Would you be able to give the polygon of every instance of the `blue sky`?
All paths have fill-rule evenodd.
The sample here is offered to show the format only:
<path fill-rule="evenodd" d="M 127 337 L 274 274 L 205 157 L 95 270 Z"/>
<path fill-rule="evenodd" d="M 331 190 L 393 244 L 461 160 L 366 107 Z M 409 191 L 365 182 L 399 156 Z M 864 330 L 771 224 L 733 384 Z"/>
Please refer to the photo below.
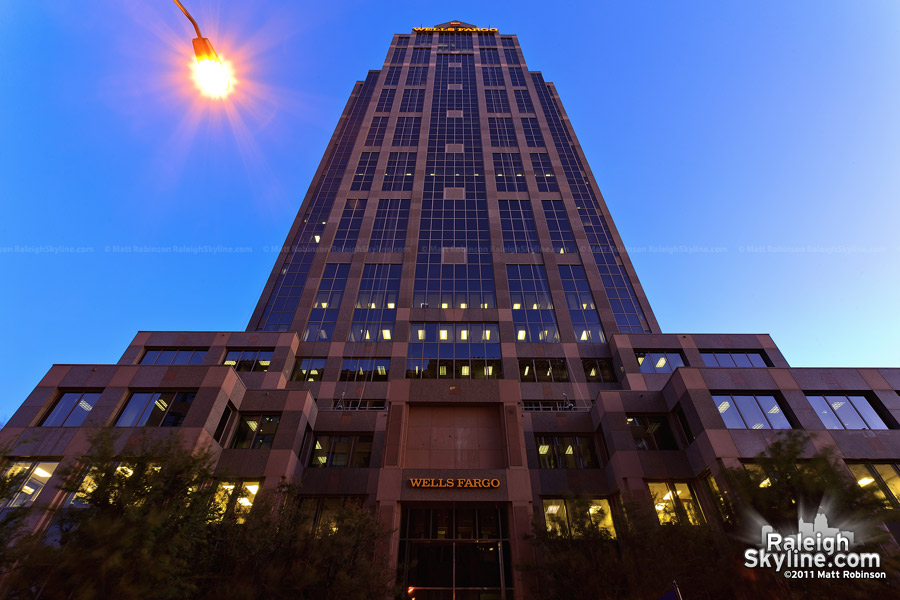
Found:
<path fill-rule="evenodd" d="M 516 2 L 455 2 L 452 10 L 421 2 L 229 3 L 190 0 L 186 3 L 223 58 L 234 61 L 239 81 L 231 103 L 201 100 L 189 82 L 192 28 L 171 2 L 88 3 L 57 0 L 52 3 L 4 3 L 0 8 L 0 278 L 0 343 L 13 361 L 0 402 L 0 421 L 8 418 L 54 363 L 114 363 L 138 330 L 243 330 L 276 257 L 268 248 L 281 246 L 354 82 L 382 65 L 391 34 L 455 19 L 518 34 L 528 65 L 556 85 L 664 332 L 770 333 L 793 366 L 900 366 L 900 281 L 897 264 L 900 253 L 900 4 L 893 2 Z"/>

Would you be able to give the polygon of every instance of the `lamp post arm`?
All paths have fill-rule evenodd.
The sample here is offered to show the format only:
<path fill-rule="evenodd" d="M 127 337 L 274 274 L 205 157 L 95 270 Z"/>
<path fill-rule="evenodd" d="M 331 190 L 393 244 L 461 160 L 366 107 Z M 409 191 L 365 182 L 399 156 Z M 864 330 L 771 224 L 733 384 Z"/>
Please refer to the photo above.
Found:
<path fill-rule="evenodd" d="M 192 24 L 195 29 L 198 39 L 203 37 L 201 33 L 198 25 L 194 18 L 190 14 L 182 4 L 179 0 L 173 0 L 175 3 L 189 20 Z"/>

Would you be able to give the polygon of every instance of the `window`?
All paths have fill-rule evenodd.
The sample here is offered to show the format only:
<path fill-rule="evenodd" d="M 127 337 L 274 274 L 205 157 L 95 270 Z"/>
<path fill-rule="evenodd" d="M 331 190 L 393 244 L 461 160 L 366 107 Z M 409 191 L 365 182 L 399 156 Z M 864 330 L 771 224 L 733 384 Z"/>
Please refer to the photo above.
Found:
<path fill-rule="evenodd" d="M 627 422 L 631 429 L 636 448 L 640 450 L 679 450 L 666 415 L 627 415 Z"/>
<path fill-rule="evenodd" d="M 543 137 L 539 124 L 536 118 L 523 117 L 521 119 L 527 146 L 532 147 L 545 147 L 545 143 Z"/>
<path fill-rule="evenodd" d="M 570 411 L 575 410 L 575 406 L 567 399 L 562 400 L 523 400 L 523 410 L 527 412 L 565 411 Z"/>
<path fill-rule="evenodd" d="M 507 95 L 506 90 L 485 89 L 486 113 L 506 113 L 510 112 L 510 107 Z"/>
<path fill-rule="evenodd" d="M 531 153 L 530 156 L 535 175 L 538 191 L 543 192 L 557 192 L 559 189 L 548 153 Z"/>
<path fill-rule="evenodd" d="M 704 520 L 699 504 L 696 499 L 689 484 L 685 482 L 647 482 L 660 524 L 669 524 L 678 523 L 696 525 L 702 524 Z"/>
<path fill-rule="evenodd" d="M 578 249 L 565 208 L 564 203 L 559 200 L 544 200 L 542 203 L 545 218 L 550 234 L 553 251 L 560 254 L 577 253 Z"/>
<path fill-rule="evenodd" d="M 566 361 L 564 358 L 550 359 L 543 359 L 537 358 L 533 359 L 522 358 L 518 359 L 519 365 L 520 381 L 525 382 L 565 382 L 569 381 L 568 371 L 566 365 Z"/>
<path fill-rule="evenodd" d="M 370 146 L 378 146 L 382 145 L 389 117 L 381 117 L 375 116 L 372 120 L 366 139 L 365 145 Z"/>
<path fill-rule="evenodd" d="M 705 351 L 700 353 L 706 367 L 759 367 L 763 368 L 768 366 L 762 354 L 758 352 L 713 352 Z"/>
<path fill-rule="evenodd" d="M 59 399 L 54 407 L 40 425 L 44 427 L 56 427 L 60 426 L 71 427 L 77 427 L 82 424 L 100 396 L 100 392 L 65 392 Z"/>
<path fill-rule="evenodd" d="M 361 152 L 358 166 L 355 171 L 351 186 L 351 190 L 355 191 L 364 190 L 370 190 L 378 160 L 379 152 Z"/>
<path fill-rule="evenodd" d="M 873 464 L 846 464 L 861 488 L 870 492 L 884 503 L 885 508 L 892 509 L 900 508 L 900 467 L 896 464 L 877 463 Z"/>
<path fill-rule="evenodd" d="M 499 326 L 495 323 L 411 323 L 407 362 L 407 378 L 417 378 L 434 379 L 440 378 L 475 379 L 495 379 L 502 378 L 502 366 L 499 336 Z"/>
<path fill-rule="evenodd" d="M 391 341 L 393 336 L 402 267 L 398 264 L 365 264 L 348 337 L 350 342 Z"/>
<path fill-rule="evenodd" d="M 309 467 L 324 467 L 340 468 L 344 467 L 361 468 L 368 468 L 370 463 L 373 435 L 316 434 L 310 461 Z"/>
<path fill-rule="evenodd" d="M 791 425 L 774 395 L 737 395 L 713 394 L 712 398 L 725 423 L 726 427 L 730 429 L 791 429 Z"/>
<path fill-rule="evenodd" d="M 679 352 L 659 352 L 637 351 L 635 352 L 641 373 L 672 373 L 676 368 L 685 366 L 684 360 L 682 356 Z"/>
<path fill-rule="evenodd" d="M 383 88 L 377 103 L 375 111 L 378 112 L 391 112 L 396 92 L 396 89 L 392 88 Z"/>
<path fill-rule="evenodd" d="M 481 63 L 485 65 L 499 65 L 500 63 L 499 53 L 497 49 L 489 48 L 481 48 L 480 51 Z"/>
<path fill-rule="evenodd" d="M 488 119 L 489 125 L 489 129 L 492 146 L 501 147 L 517 147 L 518 143 L 512 118 L 506 117 L 491 117 Z"/>
<path fill-rule="evenodd" d="M 507 265 L 507 275 L 509 286 L 513 321 L 517 342 L 531 342 L 552 343 L 559 342 L 559 333 L 544 265 Z"/>
<path fill-rule="evenodd" d="M 528 91 L 527 89 L 516 89 L 514 92 L 518 110 L 521 113 L 535 113 L 534 107 Z"/>
<path fill-rule="evenodd" d="M 226 429 L 232 415 L 235 411 L 234 406 L 229 402 L 225 408 L 214 433 L 213 438 L 217 443 L 221 442 Z"/>
<path fill-rule="evenodd" d="M 509 67 L 508 69 L 511 81 L 513 86 L 518 87 L 526 87 L 526 81 L 521 67 Z"/>
<path fill-rule="evenodd" d="M 240 482 L 228 481 L 224 481 L 219 484 L 216 494 L 215 501 L 223 516 L 232 510 L 237 523 L 245 523 L 247 515 L 250 511 L 252 507 L 260 486 L 260 482 L 256 481 L 246 481 Z"/>
<path fill-rule="evenodd" d="M 433 35 L 430 33 L 416 33 L 415 44 L 417 46 L 423 45 L 430 46 L 432 42 Z"/>
<path fill-rule="evenodd" d="M 430 48 L 414 48 L 412 52 L 410 63 L 413 64 L 428 64 L 430 59 Z"/>
<path fill-rule="evenodd" d="M 580 536 L 582 527 L 589 523 L 608 533 L 611 538 L 616 538 L 609 501 L 605 499 L 579 499 L 545 498 L 542 500 L 545 523 L 549 532 L 555 532 L 561 535 L 567 535 Z"/>
<path fill-rule="evenodd" d="M 386 167 L 382 187 L 382 191 L 411 191 L 415 174 L 416 162 L 416 152 L 391 152 Z"/>
<path fill-rule="evenodd" d="M 502 68 L 500 67 L 482 67 L 483 80 L 486 87 L 501 87 L 505 86 Z"/>
<path fill-rule="evenodd" d="M 365 213 L 367 201 L 364 199 L 348 199 L 345 204 L 341 218 L 336 231 L 334 240 L 331 248 L 331 252 L 355 252 L 364 214 Z"/>
<path fill-rule="evenodd" d="M 33 505 L 53 474 L 59 463 L 48 461 L 31 462 L 27 461 L 16 461 L 11 463 L 5 472 L 5 476 L 15 483 L 14 491 L 9 498 L 0 499 L 0 508 L 10 508 L 27 507 Z"/>
<path fill-rule="evenodd" d="M 518 54 L 515 48 L 511 47 L 512 48 L 504 48 L 504 53 L 507 64 L 516 65 L 520 64 Z"/>
<path fill-rule="evenodd" d="M 308 342 L 332 340 L 349 271 L 350 265 L 346 264 L 328 263 L 325 267 L 307 324 L 301 339 Z"/>
<path fill-rule="evenodd" d="M 506 191 L 511 192 L 527 192 L 527 184 L 524 177 L 524 170 L 519 153 L 494 153 L 493 158 L 497 190 L 500 192 Z"/>
<path fill-rule="evenodd" d="M 292 374 L 291 381 L 321 381 L 323 377 L 326 362 L 326 358 L 305 358 L 296 362 L 294 370 Z"/>
<path fill-rule="evenodd" d="M 597 468 L 599 465 L 595 451 L 593 439 L 589 436 L 583 436 L 569 435 L 565 436 L 551 435 L 536 435 L 535 440 L 538 453 L 538 468 L 551 469 Z"/>
<path fill-rule="evenodd" d="M 143 365 L 201 365 L 207 355 L 207 349 L 147 349 L 140 362 Z"/>
<path fill-rule="evenodd" d="M 406 239 L 409 217 L 410 200 L 390 199 L 380 199 L 378 203 L 368 250 L 370 252 L 403 252 L 406 246 Z"/>
<path fill-rule="evenodd" d="M 499 200 L 501 227 L 503 239 L 503 251 L 509 253 L 538 253 L 541 249 L 536 229 L 533 211 L 529 200 Z"/>
<path fill-rule="evenodd" d="M 398 85 L 400 79 L 401 71 L 401 67 L 389 67 L 385 80 L 384 85 L 394 86 Z"/>
<path fill-rule="evenodd" d="M 888 429 L 888 427 L 873 407 L 873 403 L 863 395 L 806 395 L 807 399 L 819 417 L 826 429 Z"/>
<path fill-rule="evenodd" d="M 341 381 L 387 381 L 390 368 L 390 358 L 344 358 L 340 378 Z"/>
<path fill-rule="evenodd" d="M 400 112 L 422 112 L 424 103 L 425 93 L 425 89 L 412 88 L 414 89 L 405 89 L 401 101 Z"/>
<path fill-rule="evenodd" d="M 592 382 L 615 383 L 617 379 L 612 367 L 612 361 L 608 359 L 587 358 L 582 360 L 583 367 L 587 381 Z"/>
<path fill-rule="evenodd" d="M 559 270 L 568 309 L 573 326 L 576 341 L 580 343 L 605 343 L 605 337 L 589 284 L 583 266 L 579 265 L 559 265 Z"/>
<path fill-rule="evenodd" d="M 326 533 L 337 531 L 337 517 L 343 507 L 350 505 L 362 505 L 362 499 L 355 497 L 307 497 L 301 499 L 300 508 L 301 518 L 309 524 L 309 530 L 319 535 Z"/>
<path fill-rule="evenodd" d="M 496 38 L 493 33 L 486 33 L 478 32 L 478 42 L 479 46 L 486 47 L 496 47 L 497 45 Z"/>
<path fill-rule="evenodd" d="M 232 444 L 232 449 L 271 449 L 280 419 L 280 415 L 260 415 L 242 415 Z"/>
<path fill-rule="evenodd" d="M 407 86 L 426 85 L 427 81 L 428 71 L 429 70 L 427 66 L 423 67 L 409 67 L 406 83 Z"/>
<path fill-rule="evenodd" d="M 404 47 L 396 47 L 393 51 L 391 58 L 391 64 L 402 64 L 405 59 L 407 49 Z"/>
<path fill-rule="evenodd" d="M 236 371 L 243 372 L 255 371 L 258 372 L 266 372 L 269 368 L 274 350 L 270 349 L 231 349 L 227 351 L 223 364 L 227 366 L 232 366 Z"/>
<path fill-rule="evenodd" d="M 140 427 L 144 426 L 153 427 L 177 427 L 181 425 L 195 397 L 196 392 L 137 392 L 132 394 L 116 423 L 116 427 Z"/>
<path fill-rule="evenodd" d="M 501 38 L 502 42 L 502 46 L 505 48 L 514 48 L 515 46 L 515 42 L 514 38 L 510 37 L 505 37 Z"/>
<path fill-rule="evenodd" d="M 419 142 L 419 138 L 421 122 L 421 117 L 399 117 L 394 131 L 394 135 L 392 143 L 393 146 L 416 146 Z"/>
<path fill-rule="evenodd" d="M 440 32 L 438 38 L 438 51 L 452 51 L 473 50 L 473 39 L 470 34 L 448 33 Z"/>

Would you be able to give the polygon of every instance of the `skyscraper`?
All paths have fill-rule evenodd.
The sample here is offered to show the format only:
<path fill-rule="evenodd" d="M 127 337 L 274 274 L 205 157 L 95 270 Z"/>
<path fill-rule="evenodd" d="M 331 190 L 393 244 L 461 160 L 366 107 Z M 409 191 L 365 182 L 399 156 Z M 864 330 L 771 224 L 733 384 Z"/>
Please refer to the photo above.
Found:
<path fill-rule="evenodd" d="M 553 84 L 528 69 L 516 36 L 456 21 L 393 36 L 384 64 L 355 86 L 245 332 L 139 332 L 116 365 L 55 365 L 2 431 L 14 460 L 31 475 L 14 502 L 59 507 L 58 465 L 84 452 L 85 428 L 177 427 L 190 442 L 215 448 L 219 470 L 237 477 L 252 496 L 285 480 L 299 481 L 317 519 L 326 519 L 342 502 L 362 500 L 393 530 L 392 560 L 413 565 L 404 584 L 422 598 L 524 597 L 527 589 L 514 565 L 527 561 L 529 549 L 522 543 L 535 513 L 564 523 L 577 507 L 566 499 L 571 493 L 586 497 L 589 515 L 613 533 L 625 499 L 655 507 L 661 522 L 699 523 L 718 520 L 719 472 L 757 456 L 774 430 L 803 429 L 820 433 L 817 443 L 837 447 L 859 484 L 875 486 L 900 509 L 893 482 L 900 479 L 900 369 L 791 369 L 768 335 L 668 334 L 661 333 Z"/>

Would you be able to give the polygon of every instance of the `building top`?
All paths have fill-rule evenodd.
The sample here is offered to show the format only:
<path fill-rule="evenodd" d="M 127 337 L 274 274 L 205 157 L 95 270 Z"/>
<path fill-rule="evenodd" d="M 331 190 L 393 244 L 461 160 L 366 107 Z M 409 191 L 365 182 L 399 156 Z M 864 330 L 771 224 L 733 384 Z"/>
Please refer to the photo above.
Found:
<path fill-rule="evenodd" d="M 479 28 L 474 25 L 456 20 L 451 21 L 436 25 L 430 28 L 418 27 L 420 28 L 413 28 L 413 32 L 432 32 L 436 31 L 451 32 L 474 32 L 478 31 L 485 32 L 494 32 L 499 31 L 495 28 Z"/>

